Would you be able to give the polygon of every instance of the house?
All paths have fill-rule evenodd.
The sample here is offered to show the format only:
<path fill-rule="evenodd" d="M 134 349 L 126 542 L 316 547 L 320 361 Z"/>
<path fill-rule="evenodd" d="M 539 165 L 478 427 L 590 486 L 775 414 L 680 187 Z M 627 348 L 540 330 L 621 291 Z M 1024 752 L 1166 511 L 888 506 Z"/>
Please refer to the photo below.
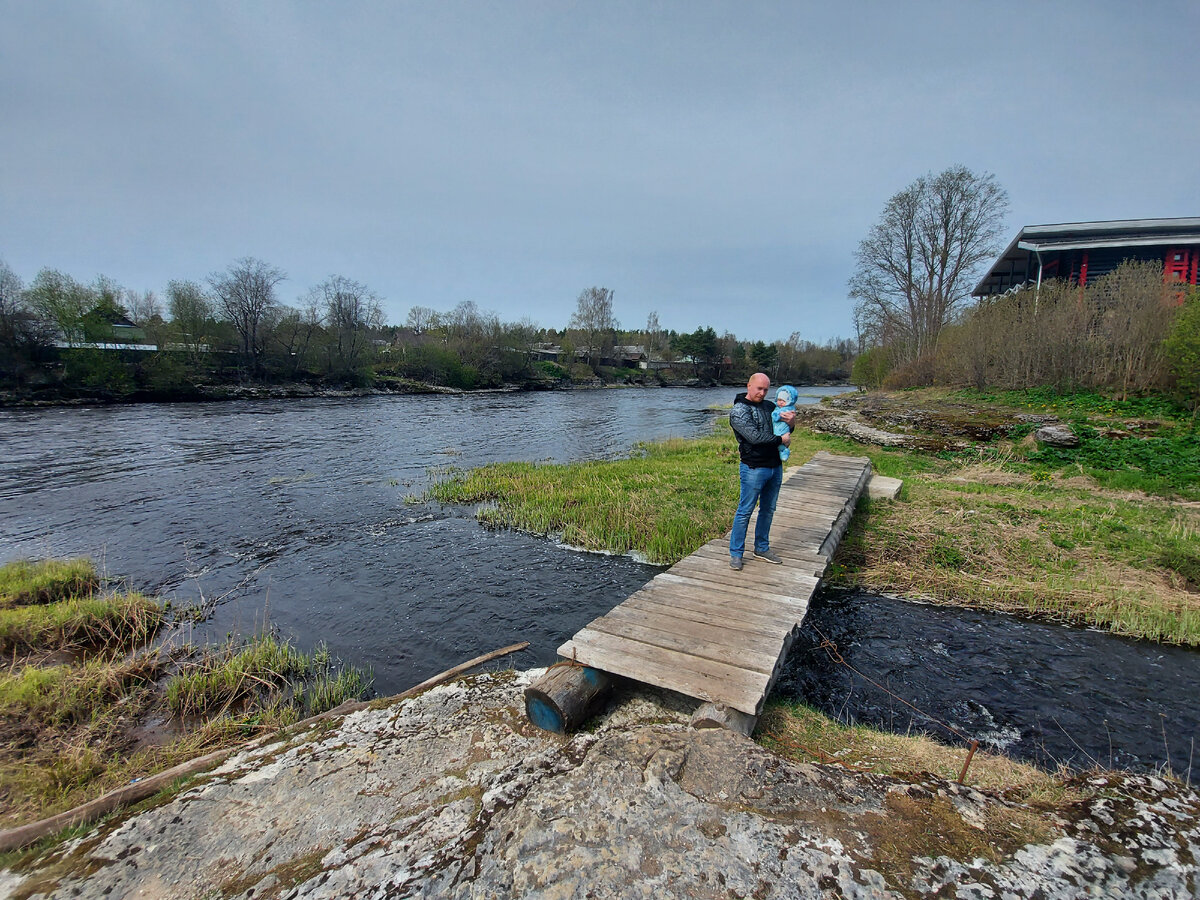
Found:
<path fill-rule="evenodd" d="M 1143 219 L 1027 226 L 1021 230 L 972 291 L 975 297 L 995 296 L 1029 283 L 1040 285 L 1044 279 L 1061 278 L 1082 285 L 1117 268 L 1125 260 L 1162 262 L 1164 282 L 1197 285 L 1200 259 L 1200 217 L 1183 218 Z"/>

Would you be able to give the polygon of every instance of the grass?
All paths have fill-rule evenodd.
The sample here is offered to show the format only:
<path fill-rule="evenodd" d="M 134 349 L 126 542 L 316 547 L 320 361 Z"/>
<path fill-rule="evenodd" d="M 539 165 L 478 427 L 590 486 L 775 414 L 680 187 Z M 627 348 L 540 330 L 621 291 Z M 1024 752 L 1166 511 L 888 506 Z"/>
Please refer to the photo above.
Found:
<path fill-rule="evenodd" d="M 784 757 L 800 762 L 836 763 L 855 770 L 906 778 L 913 773 L 929 773 L 947 780 L 956 780 L 961 774 L 968 748 L 950 746 L 920 734 L 899 735 L 860 725 L 843 724 L 800 702 L 771 700 L 767 704 L 755 733 L 756 741 Z M 1065 789 L 1059 777 L 1033 765 L 1019 762 L 1000 754 L 978 750 L 973 757 L 964 783 L 983 790 L 1008 792 L 1024 801 L 1059 803 L 1076 797 Z"/>
<path fill-rule="evenodd" d="M 369 692 L 371 675 L 355 668 L 339 669 L 326 648 L 305 654 L 270 634 L 220 647 L 166 653 L 147 649 L 147 643 L 166 619 L 160 603 L 137 593 L 97 595 L 99 580 L 86 560 L 11 563 L 0 568 L 4 597 L 35 598 L 0 607 L 0 645 L 7 660 L 0 672 L 0 828 L 39 820 L 204 753 L 245 740 L 249 736 L 287 726 Z M 51 664 L 66 650 L 72 662 Z"/>
<path fill-rule="evenodd" d="M 47 603 L 73 596 L 87 596 L 98 590 L 100 586 L 100 579 L 93 563 L 86 559 L 36 561 L 20 560 L 0 566 L 0 609 L 16 606 Z"/>
<path fill-rule="evenodd" d="M 1054 415 L 1071 426 L 1081 440 L 1075 448 L 1035 448 L 1027 443 L 1021 459 L 1033 474 L 1086 475 L 1102 487 L 1120 491 L 1140 491 L 1155 496 L 1200 501 L 1200 434 L 1196 430 L 1189 411 L 1169 397 L 1159 395 L 1118 400 L 1091 392 L 1064 394 L 1044 389 L 996 392 L 958 391 L 953 396 L 971 403 L 987 403 L 1007 409 Z M 1014 439 L 1034 431 L 1034 424 L 1012 430 Z"/>
<path fill-rule="evenodd" d="M 570 545 L 589 550 L 635 553 L 651 563 L 672 563 L 725 530 L 725 519 L 737 500 L 737 454 L 731 437 L 715 435 L 694 440 L 674 439 L 640 446 L 630 459 L 567 464 L 501 463 L 453 474 L 434 485 L 430 494 L 442 502 L 483 503 L 477 517 L 486 524 L 555 536 Z"/>
<path fill-rule="evenodd" d="M 211 650 L 183 666 L 181 671 L 168 680 L 165 691 L 166 704 L 176 716 L 214 718 L 230 714 L 235 724 L 280 727 L 333 708 L 345 700 L 364 695 L 370 686 L 370 675 L 358 669 L 335 670 L 329 651 L 322 646 L 312 653 L 305 653 L 267 633 L 245 643 L 230 643 L 218 650 Z"/>
<path fill-rule="evenodd" d="M 114 650 L 131 649 L 145 643 L 164 622 L 163 608 L 157 602 L 138 593 L 132 592 L 108 596 L 94 595 L 73 597 L 33 606 L 0 609 L 0 654 L 7 656 L 19 652 L 24 653 L 41 649 L 62 650 L 81 648 Z"/>

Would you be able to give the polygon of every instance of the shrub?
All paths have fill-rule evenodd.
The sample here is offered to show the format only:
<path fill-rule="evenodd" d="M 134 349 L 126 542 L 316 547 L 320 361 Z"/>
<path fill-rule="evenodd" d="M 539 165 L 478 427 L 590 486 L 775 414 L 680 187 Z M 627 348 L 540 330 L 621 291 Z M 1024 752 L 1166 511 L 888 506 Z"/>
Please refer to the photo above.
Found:
<path fill-rule="evenodd" d="M 1164 353 L 1167 364 L 1174 378 L 1175 391 L 1180 400 L 1193 411 L 1193 421 L 1200 410 L 1200 290 L 1193 289 L 1176 314 L 1172 327 L 1164 343 Z"/>
<path fill-rule="evenodd" d="M 850 378 L 854 385 L 871 390 L 877 390 L 882 386 L 892 367 L 891 352 L 885 347 L 873 347 L 858 355 L 854 361 Z"/>

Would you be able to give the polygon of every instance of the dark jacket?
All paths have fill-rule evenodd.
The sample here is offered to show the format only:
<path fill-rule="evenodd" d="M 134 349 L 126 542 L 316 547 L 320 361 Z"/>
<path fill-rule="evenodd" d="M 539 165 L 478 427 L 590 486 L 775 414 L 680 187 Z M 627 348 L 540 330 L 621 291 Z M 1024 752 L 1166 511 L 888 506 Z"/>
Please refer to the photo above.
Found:
<path fill-rule="evenodd" d="M 771 416 L 775 404 L 765 399 L 756 404 L 749 401 L 745 392 L 737 394 L 730 415 L 730 422 L 738 442 L 741 462 L 752 468 L 777 467 L 782 465 L 778 449 L 782 442 L 780 436 L 774 434 Z"/>

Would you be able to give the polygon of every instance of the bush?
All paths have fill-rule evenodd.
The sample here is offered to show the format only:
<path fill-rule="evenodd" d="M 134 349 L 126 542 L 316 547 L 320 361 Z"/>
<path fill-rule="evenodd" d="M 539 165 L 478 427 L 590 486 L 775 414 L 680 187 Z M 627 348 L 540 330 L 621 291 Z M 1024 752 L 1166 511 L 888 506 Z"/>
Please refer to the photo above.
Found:
<path fill-rule="evenodd" d="M 544 377 L 556 380 L 560 380 L 568 377 L 567 370 L 558 364 L 548 360 L 543 360 L 535 363 L 534 368 L 536 372 Z"/>
<path fill-rule="evenodd" d="M 892 367 L 891 352 L 885 347 L 874 347 L 858 355 L 854 362 L 851 373 L 851 382 L 857 386 L 871 390 L 878 390 L 883 384 Z"/>
<path fill-rule="evenodd" d="M 1200 290 L 1193 289 L 1175 316 L 1171 329 L 1164 343 L 1164 357 L 1174 379 L 1174 389 L 1181 402 L 1192 410 L 1194 420 L 1200 409 Z"/>
<path fill-rule="evenodd" d="M 941 379 L 982 388 L 1023 389 L 1049 384 L 1061 391 L 1108 389 L 1125 395 L 1161 387 L 1164 375 L 1162 344 L 1174 312 L 1163 287 L 1161 264 L 1126 262 L 1109 274 L 1089 282 L 1085 288 L 1062 280 L 1046 280 L 1039 289 L 1030 285 L 1002 297 L 982 299 L 956 328 L 948 330 L 938 351 Z"/>

